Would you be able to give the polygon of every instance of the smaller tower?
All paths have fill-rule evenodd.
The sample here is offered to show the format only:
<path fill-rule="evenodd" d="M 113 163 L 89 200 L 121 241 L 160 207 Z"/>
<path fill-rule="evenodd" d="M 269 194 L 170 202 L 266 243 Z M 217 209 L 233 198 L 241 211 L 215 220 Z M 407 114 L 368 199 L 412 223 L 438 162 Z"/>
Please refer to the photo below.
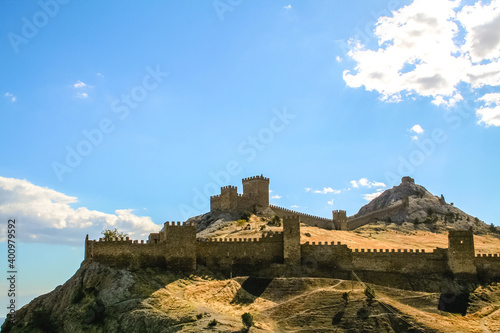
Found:
<path fill-rule="evenodd" d="M 347 220 L 346 211 L 344 210 L 333 210 L 332 212 L 333 218 L 333 222 L 336 230 L 347 230 Z"/>
<path fill-rule="evenodd" d="M 472 228 L 466 231 L 450 230 L 448 237 L 448 265 L 451 271 L 456 274 L 465 273 L 476 274 L 476 267 L 474 263 L 475 255 L 474 242 Z"/>
<path fill-rule="evenodd" d="M 285 265 L 290 266 L 301 266 L 301 258 L 300 235 L 300 216 L 284 216 L 283 219 L 283 231 L 284 253 L 284 261 Z"/>
<path fill-rule="evenodd" d="M 233 212 L 237 210 L 238 208 L 237 202 L 238 198 L 237 187 L 233 186 L 225 186 L 221 188 L 220 203 L 220 209 L 223 211 L 229 212 Z"/>
<path fill-rule="evenodd" d="M 196 226 L 178 222 L 165 222 L 163 230 L 160 233 L 160 238 L 159 243 L 165 246 L 165 250 L 164 255 L 167 268 L 177 269 L 183 271 L 192 271 L 196 269 Z"/>

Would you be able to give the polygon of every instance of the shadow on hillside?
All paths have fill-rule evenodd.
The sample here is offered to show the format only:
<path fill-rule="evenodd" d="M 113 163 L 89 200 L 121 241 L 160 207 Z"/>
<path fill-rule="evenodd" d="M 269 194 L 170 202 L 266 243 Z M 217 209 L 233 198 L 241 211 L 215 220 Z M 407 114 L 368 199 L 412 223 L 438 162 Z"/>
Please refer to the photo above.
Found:
<path fill-rule="evenodd" d="M 241 284 L 241 288 L 239 289 L 230 304 L 249 304 L 253 303 L 256 299 L 262 295 L 272 281 L 274 279 L 270 278 L 249 277 Z"/>
<path fill-rule="evenodd" d="M 465 316 L 470 302 L 470 293 L 460 293 L 456 294 L 442 293 L 439 300 L 438 309 L 445 312 L 461 314 L 463 316 Z"/>

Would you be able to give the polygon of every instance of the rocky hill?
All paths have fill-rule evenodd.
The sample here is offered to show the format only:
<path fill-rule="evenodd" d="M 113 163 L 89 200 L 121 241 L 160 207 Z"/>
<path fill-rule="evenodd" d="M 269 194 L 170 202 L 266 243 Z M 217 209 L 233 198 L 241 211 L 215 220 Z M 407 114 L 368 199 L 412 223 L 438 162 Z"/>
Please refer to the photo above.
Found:
<path fill-rule="evenodd" d="M 360 217 L 370 213 L 388 208 L 400 201 L 405 197 L 409 197 L 409 206 L 403 209 L 379 215 L 378 220 L 400 225 L 406 222 L 413 223 L 420 226 L 418 229 L 432 231 L 444 231 L 448 229 L 460 229 L 464 230 L 472 227 L 475 233 L 485 233 L 490 231 L 490 226 L 476 218 L 462 211 L 451 203 L 447 203 L 442 195 L 439 197 L 431 193 L 424 187 L 415 183 L 413 179 L 409 177 L 403 177 L 401 184 L 385 191 L 366 205 L 362 207 L 354 217 Z"/>
<path fill-rule="evenodd" d="M 76 333 L 83 332 L 132 333 L 201 332 L 242 332 L 241 314 L 248 312 L 253 315 L 255 325 L 249 332 L 450 332 L 496 332 L 500 330 L 500 286 L 495 284 L 478 288 L 471 294 L 469 308 L 466 316 L 454 315 L 438 310 L 440 295 L 435 293 L 417 292 L 370 285 L 375 292 L 375 301 L 368 301 L 363 283 L 326 278 L 279 278 L 271 279 L 240 277 L 225 280 L 206 271 L 199 271 L 189 276 L 153 269 L 131 271 L 113 268 L 94 262 L 84 262 L 73 277 L 50 293 L 41 296 L 17 311 L 15 326 L 5 321 L 1 332 L 19 333 L 60 332 Z"/>

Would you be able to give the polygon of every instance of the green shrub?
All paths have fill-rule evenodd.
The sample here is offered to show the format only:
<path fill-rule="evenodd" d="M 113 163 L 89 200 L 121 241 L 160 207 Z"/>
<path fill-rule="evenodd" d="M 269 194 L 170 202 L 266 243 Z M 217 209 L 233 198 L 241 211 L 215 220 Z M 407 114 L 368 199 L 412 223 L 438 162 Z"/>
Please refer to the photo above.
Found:
<path fill-rule="evenodd" d="M 239 219 L 239 221 L 238 219 L 236 223 L 238 227 L 239 225 L 240 227 L 246 224 L 248 221 L 243 219 Z"/>
<path fill-rule="evenodd" d="M 260 230 L 264 230 L 266 227 L 266 225 L 261 225 L 260 228 Z"/>
<path fill-rule="evenodd" d="M 278 216 L 276 215 L 267 223 L 271 226 L 280 227 L 282 224 L 282 219 Z"/>
<path fill-rule="evenodd" d="M 215 327 L 218 323 L 219 322 L 215 319 L 211 320 L 208 324 L 208 326 L 213 327 Z"/>
<path fill-rule="evenodd" d="M 375 292 L 371 287 L 367 286 L 366 287 L 364 293 L 369 303 L 373 301 L 374 300 L 376 296 Z"/>
<path fill-rule="evenodd" d="M 203 316 L 204 315 L 200 313 L 196 315 L 196 319 L 201 319 Z"/>
<path fill-rule="evenodd" d="M 33 320 L 32 318 L 33 324 L 34 326 L 46 332 L 54 332 L 58 331 L 51 317 L 49 312 L 45 310 L 36 310 L 33 314 Z"/>
<path fill-rule="evenodd" d="M 243 325 L 245 326 L 247 330 L 254 325 L 253 318 L 252 314 L 251 314 L 247 312 L 243 314 L 242 315 L 241 317 Z"/>
<path fill-rule="evenodd" d="M 128 236 L 127 234 L 120 232 L 118 232 L 116 228 L 114 230 L 106 229 L 108 230 L 104 230 L 100 233 L 105 237 L 103 237 L 105 241 L 111 241 L 113 237 L 114 238 L 118 238 L 121 239 L 122 237 L 124 238 Z"/>
<path fill-rule="evenodd" d="M 345 304 L 347 305 L 349 300 L 349 294 L 348 292 L 344 292 L 342 295 L 342 299 L 343 299 Z"/>
<path fill-rule="evenodd" d="M 250 218 L 252 214 L 250 212 L 246 211 L 242 213 L 240 217 L 240 219 L 244 219 L 242 220 L 248 221 Z"/>

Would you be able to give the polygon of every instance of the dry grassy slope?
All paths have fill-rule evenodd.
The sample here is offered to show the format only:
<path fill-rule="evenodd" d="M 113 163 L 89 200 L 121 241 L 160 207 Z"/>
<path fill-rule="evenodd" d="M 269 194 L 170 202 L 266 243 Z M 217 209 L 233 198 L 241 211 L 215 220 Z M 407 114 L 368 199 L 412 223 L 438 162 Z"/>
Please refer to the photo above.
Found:
<path fill-rule="evenodd" d="M 177 326 L 180 332 L 195 332 L 207 330 L 221 332 L 237 332 L 241 327 L 241 315 L 246 312 L 253 313 L 256 325 L 251 332 L 331 332 L 335 327 L 337 332 L 461 332 L 484 332 L 485 327 L 494 332 L 499 331 L 500 286 L 491 286 L 485 289 L 480 287 L 476 292 L 480 297 L 473 307 L 475 312 L 463 317 L 442 312 L 437 310 L 439 294 L 407 291 L 371 285 L 376 291 L 378 301 L 368 304 L 364 295 L 364 287 L 359 283 L 334 279 L 312 278 L 279 278 L 271 280 L 249 279 L 245 277 L 223 280 L 212 279 L 207 277 L 193 276 L 189 279 L 176 279 L 155 291 L 142 301 L 141 308 L 148 309 L 149 314 L 161 317 L 165 315 L 177 321 L 201 314 L 200 319 Z M 349 302 L 346 306 L 342 299 L 343 292 L 350 292 Z M 209 322 L 215 319 L 218 323 L 213 329 L 208 326 Z"/>
<path fill-rule="evenodd" d="M 448 248 L 448 232 L 438 233 L 413 229 L 411 224 L 398 225 L 388 225 L 384 223 L 376 223 L 361 227 L 353 231 L 324 230 L 320 228 L 301 225 L 301 242 L 340 242 L 347 245 L 353 249 L 424 249 L 428 252 L 438 247 L 443 248 Z M 219 225 L 218 229 L 208 233 L 204 233 L 203 237 L 230 238 L 253 238 L 260 237 L 262 232 L 260 230 L 261 226 L 265 226 L 264 231 L 281 231 L 282 227 L 270 227 L 260 218 L 254 215 L 249 220 L 252 230 L 243 230 L 246 225 L 238 226 L 235 222 L 227 221 Z M 498 235 L 484 234 L 484 235 L 474 235 L 476 253 L 495 253 L 500 254 L 500 239 Z"/>

